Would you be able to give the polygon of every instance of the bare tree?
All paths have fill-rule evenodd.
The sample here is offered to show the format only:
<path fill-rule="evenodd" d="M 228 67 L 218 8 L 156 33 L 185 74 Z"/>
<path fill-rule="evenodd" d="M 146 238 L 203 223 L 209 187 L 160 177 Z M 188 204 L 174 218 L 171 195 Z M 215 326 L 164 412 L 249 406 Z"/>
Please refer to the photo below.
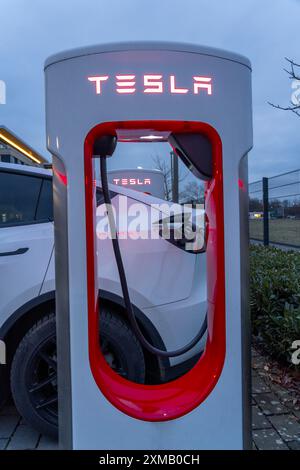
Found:
<path fill-rule="evenodd" d="M 261 200 L 258 198 L 251 198 L 250 196 L 249 201 L 249 212 L 259 212 L 263 210 L 263 207 L 262 200 Z"/>
<path fill-rule="evenodd" d="M 204 188 L 202 183 L 201 185 L 199 181 L 194 180 L 187 183 L 184 187 L 180 194 L 180 197 L 183 203 L 204 203 Z"/>
<path fill-rule="evenodd" d="M 152 160 L 156 168 L 162 172 L 164 179 L 164 191 L 166 200 L 171 201 L 173 196 L 172 191 L 172 172 L 170 162 L 166 157 L 163 157 L 159 155 L 152 156 Z M 180 168 L 179 172 L 179 176 L 178 181 L 179 183 L 183 181 L 187 176 L 189 172 L 189 170 L 187 170 L 182 176 L 182 171 Z"/>
<path fill-rule="evenodd" d="M 168 201 L 172 199 L 172 188 L 171 173 L 171 169 L 170 165 L 167 164 L 166 158 L 163 158 L 158 155 L 152 156 L 152 160 L 155 165 L 156 169 L 157 169 L 162 172 L 164 180 L 164 189 L 165 197 Z"/>
<path fill-rule="evenodd" d="M 298 92 L 296 92 L 294 97 L 291 101 L 289 106 L 283 107 L 285 106 L 276 105 L 270 102 L 268 102 L 272 107 L 283 110 L 287 111 L 291 111 L 299 117 L 300 117 L 300 91 L 299 94 L 299 99 L 298 96 Z M 295 81 L 299 83 L 299 90 L 300 88 L 300 64 L 296 63 L 292 60 L 287 58 L 285 58 L 289 65 L 289 69 L 284 69 L 284 70 L 288 75 L 289 79 Z"/>

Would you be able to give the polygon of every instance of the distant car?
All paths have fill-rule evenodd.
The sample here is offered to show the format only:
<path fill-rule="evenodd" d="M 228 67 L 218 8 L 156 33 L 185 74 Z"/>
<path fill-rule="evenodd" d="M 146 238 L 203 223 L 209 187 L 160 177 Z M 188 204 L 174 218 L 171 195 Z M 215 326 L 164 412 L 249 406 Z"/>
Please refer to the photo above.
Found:
<path fill-rule="evenodd" d="M 0 365 L 1 403 L 11 394 L 18 410 L 25 420 L 41 432 L 53 436 L 57 435 L 57 400 L 54 249 L 52 189 L 52 174 L 50 170 L 26 166 L 0 163 L 0 337 L 7 345 L 7 365 Z M 187 343 L 194 337 L 206 315 L 206 254 L 186 250 L 182 244 L 160 238 L 156 240 L 145 240 L 119 239 L 125 266 L 131 298 L 140 326 L 146 337 L 154 346 L 169 350 L 176 349 Z M 143 349 L 129 326 L 124 309 L 118 274 L 110 239 L 98 241 L 98 249 L 101 253 L 99 271 L 101 342 L 102 351 L 107 361 L 116 372 L 135 382 L 153 384 L 171 380 L 186 372 L 197 360 L 205 343 L 205 339 L 190 351 L 177 358 L 158 358 Z M 140 202 L 150 211 L 150 204 L 164 201 L 138 191 L 111 185 L 113 205 L 117 207 L 121 196 L 127 196 L 127 206 Z M 102 191 L 97 187 L 97 209 L 103 204 Z"/>

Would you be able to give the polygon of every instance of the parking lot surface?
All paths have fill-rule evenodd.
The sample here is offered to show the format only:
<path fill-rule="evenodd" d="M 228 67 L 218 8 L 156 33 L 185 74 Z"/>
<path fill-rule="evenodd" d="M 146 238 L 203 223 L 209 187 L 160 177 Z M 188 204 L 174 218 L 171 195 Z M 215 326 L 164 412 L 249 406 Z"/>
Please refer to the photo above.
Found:
<path fill-rule="evenodd" d="M 300 450 L 300 410 L 296 400 L 295 393 L 271 381 L 266 372 L 268 367 L 266 359 L 254 350 L 252 360 L 252 421 L 253 449 L 260 450 Z M 54 440 L 46 436 L 40 434 L 26 423 L 19 415 L 13 404 L 8 404 L 0 411 L 0 450 L 22 450 L 26 449 L 49 450 L 53 450 L 58 449 L 58 443 Z"/>

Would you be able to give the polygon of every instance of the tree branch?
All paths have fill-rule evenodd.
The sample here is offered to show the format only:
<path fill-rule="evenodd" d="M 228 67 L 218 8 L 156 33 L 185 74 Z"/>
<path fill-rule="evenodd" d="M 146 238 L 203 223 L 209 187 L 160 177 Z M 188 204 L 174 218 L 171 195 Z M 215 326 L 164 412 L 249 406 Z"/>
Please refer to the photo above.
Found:
<path fill-rule="evenodd" d="M 285 57 L 285 59 L 290 65 L 290 70 L 284 68 L 283 70 L 287 73 L 290 79 L 294 80 L 300 80 L 300 75 L 297 75 L 295 71 L 295 67 L 296 67 L 300 68 L 300 64 L 298 64 L 292 60 L 289 59 Z"/>
<path fill-rule="evenodd" d="M 290 67 L 290 69 L 283 69 L 288 75 L 290 80 L 296 80 L 300 82 L 300 75 L 299 75 L 295 72 L 295 68 L 300 68 L 300 64 L 299 64 L 292 60 L 286 57 L 285 56 L 285 60 L 289 63 Z M 267 103 L 274 108 L 286 111 L 290 111 L 297 115 L 299 118 L 300 116 L 300 103 L 296 105 L 291 104 L 293 105 L 287 106 L 285 107 L 280 105 L 276 105 L 270 102 Z"/>
<path fill-rule="evenodd" d="M 268 104 L 274 108 L 286 111 L 290 111 L 294 113 L 298 116 L 300 117 L 300 105 L 298 106 L 293 106 L 283 107 L 277 104 L 277 105 L 274 104 L 270 102 L 267 102 Z"/>

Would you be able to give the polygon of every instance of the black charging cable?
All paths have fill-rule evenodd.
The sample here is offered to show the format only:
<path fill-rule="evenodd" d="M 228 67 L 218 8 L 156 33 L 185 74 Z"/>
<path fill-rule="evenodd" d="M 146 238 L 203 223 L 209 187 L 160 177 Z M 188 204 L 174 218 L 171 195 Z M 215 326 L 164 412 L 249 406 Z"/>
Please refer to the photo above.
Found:
<path fill-rule="evenodd" d="M 123 296 L 128 318 L 133 330 L 141 344 L 146 350 L 155 355 L 165 357 L 174 357 L 182 355 L 192 349 L 203 337 L 207 329 L 207 318 L 206 316 L 200 329 L 196 336 L 185 346 L 173 351 L 169 351 L 158 349 L 148 342 L 141 330 L 135 316 L 130 298 L 122 257 L 120 249 L 116 224 L 112 208 L 107 176 L 106 154 L 104 157 L 103 152 L 97 152 L 100 156 L 100 170 L 104 200 L 106 207 L 112 239 L 113 248 L 118 270 Z M 109 136 L 105 136 L 106 139 Z"/>

